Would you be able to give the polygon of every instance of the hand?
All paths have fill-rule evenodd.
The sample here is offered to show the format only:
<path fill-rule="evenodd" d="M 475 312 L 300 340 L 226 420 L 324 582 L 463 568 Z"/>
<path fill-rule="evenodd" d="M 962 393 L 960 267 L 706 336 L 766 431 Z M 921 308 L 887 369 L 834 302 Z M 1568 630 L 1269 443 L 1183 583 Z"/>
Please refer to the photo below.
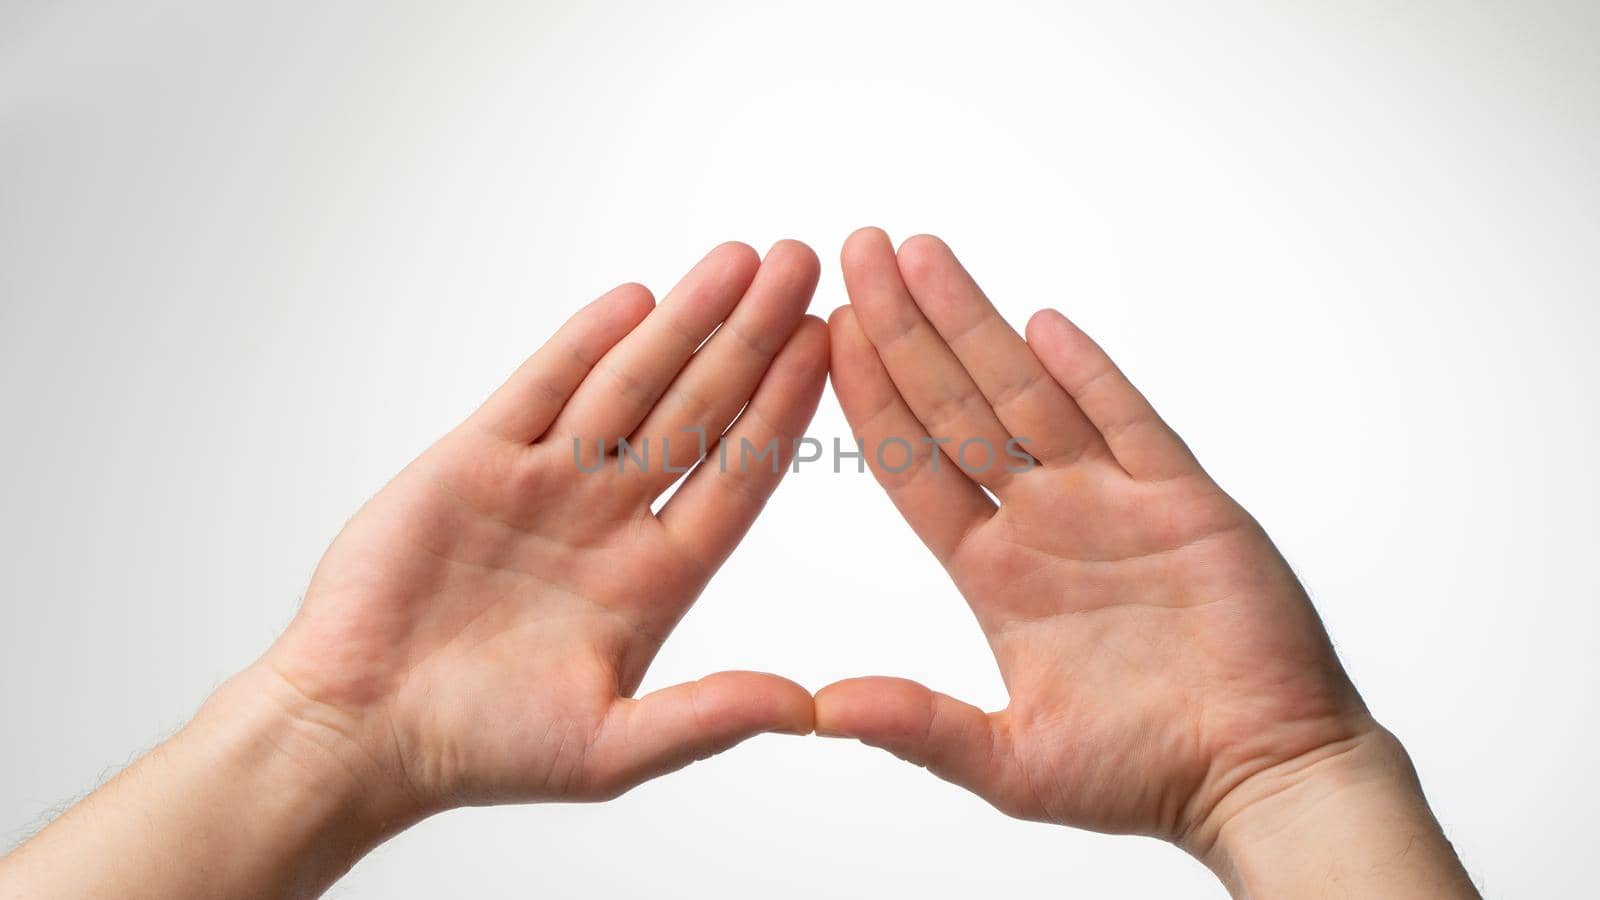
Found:
<path fill-rule="evenodd" d="M 896 254 L 882 231 L 865 228 L 847 241 L 841 258 L 851 303 L 832 317 L 832 375 L 836 393 L 877 477 L 903 516 L 949 572 L 986 633 L 1012 700 L 1006 711 L 989 713 L 906 680 L 868 677 L 833 684 L 817 694 L 817 732 L 858 738 L 926 767 L 1013 815 L 1105 831 L 1143 833 L 1176 841 L 1220 869 L 1240 866 L 1218 842 L 1230 821 L 1296 784 L 1302 774 L 1359 765 L 1341 784 L 1386 780 L 1405 786 L 1410 770 L 1391 738 L 1375 723 L 1344 673 L 1304 592 L 1261 528 L 1205 474 L 1187 449 L 1099 347 L 1061 315 L 1049 310 L 1033 316 L 1025 340 L 1007 325 L 943 242 L 926 236 L 909 239 Z M 1002 448 L 1019 438 L 1039 464 L 1020 472 Z"/>
<path fill-rule="evenodd" d="M 780 242 L 763 261 L 743 244 L 721 245 L 694 268 L 656 309 L 645 288 L 624 284 L 580 311 L 467 421 L 405 469 L 351 520 L 320 562 L 297 618 L 263 658 L 221 687 L 186 727 L 0 862 L 0 897 L 296 897 L 316 895 L 372 846 L 430 813 L 462 804 L 604 798 L 762 732 L 809 733 L 813 698 L 798 685 L 773 675 L 730 671 L 632 699 L 661 642 L 743 535 L 778 482 L 818 401 L 827 365 L 827 327 L 803 313 L 818 279 L 818 260 L 802 243 Z M 720 464 L 717 437 L 762 449 L 777 441 L 776 463 Z M 651 504 L 698 459 L 702 442 L 682 429 L 704 429 L 711 455 L 655 514 Z M 650 461 L 619 468 L 619 436 Z"/>
<path fill-rule="evenodd" d="M 798 242 L 782 242 L 762 261 L 745 245 L 723 244 L 696 266 L 657 308 L 640 285 L 620 286 L 579 312 L 468 421 L 411 464 L 349 523 L 319 564 L 300 614 L 261 664 L 310 702 L 332 732 L 359 748 L 378 791 L 401 791 L 421 809 L 510 801 L 603 799 L 758 733 L 811 731 L 812 698 L 796 684 L 773 675 L 727 672 L 630 700 L 662 642 L 753 521 L 784 467 L 717 465 L 714 442 L 731 422 L 730 441 L 746 438 L 759 447 L 776 438 L 786 455 L 814 412 L 827 367 L 824 323 L 802 315 L 819 277 L 815 254 Z M 696 429 L 705 429 L 713 455 L 655 515 L 650 504 L 680 476 L 663 466 L 662 446 L 680 472 L 703 450 Z M 648 472 L 631 461 L 619 472 L 616 438 L 649 451 Z M 599 472 L 593 469 L 600 439 L 610 455 Z"/>

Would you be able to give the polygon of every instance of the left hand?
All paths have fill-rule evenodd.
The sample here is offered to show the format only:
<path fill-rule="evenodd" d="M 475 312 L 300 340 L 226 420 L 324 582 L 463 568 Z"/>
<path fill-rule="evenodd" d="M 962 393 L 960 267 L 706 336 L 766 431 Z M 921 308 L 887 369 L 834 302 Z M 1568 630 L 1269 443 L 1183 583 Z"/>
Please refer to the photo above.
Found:
<path fill-rule="evenodd" d="M 419 814 L 462 804 L 604 798 L 762 732 L 810 732 L 812 697 L 794 682 L 769 674 L 730 671 L 633 699 L 645 670 L 673 627 L 746 531 L 777 482 L 820 397 L 827 363 L 826 327 L 803 313 L 819 276 L 816 256 L 803 244 L 785 240 L 762 260 L 744 244 L 722 244 L 695 267 L 657 308 L 640 285 L 620 286 L 580 311 L 470 419 L 423 454 L 367 504 L 331 546 L 316 572 L 299 616 L 256 668 L 287 686 L 301 715 L 314 718 L 370 793 L 401 798 Z M 715 441 L 731 425 L 724 440 L 780 444 L 779 465 L 718 466 Z M 663 438 L 678 468 L 693 464 L 701 448 L 690 428 L 704 428 L 712 454 L 656 514 L 650 504 L 681 476 L 664 470 Z M 631 463 L 620 472 L 614 443 L 621 436 L 650 449 L 648 472 Z M 590 467 L 600 439 L 610 455 L 599 472 L 580 471 L 573 447 L 578 440 Z"/>

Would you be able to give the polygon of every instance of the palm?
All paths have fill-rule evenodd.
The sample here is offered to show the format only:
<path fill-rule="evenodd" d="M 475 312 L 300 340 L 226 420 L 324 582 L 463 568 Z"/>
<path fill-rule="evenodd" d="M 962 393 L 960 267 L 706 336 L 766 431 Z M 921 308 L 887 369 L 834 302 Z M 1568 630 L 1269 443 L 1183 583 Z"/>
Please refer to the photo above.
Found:
<path fill-rule="evenodd" d="M 618 695 L 632 694 L 657 649 L 711 574 L 687 559 L 651 512 L 615 503 L 622 474 L 610 469 L 580 478 L 571 478 L 572 463 L 553 448 L 500 446 L 468 433 L 423 458 L 393 489 L 411 489 L 418 509 L 405 516 L 372 515 L 372 521 L 394 522 L 400 533 L 383 535 L 385 544 L 416 549 L 403 563 L 338 591 L 367 612 L 362 630 L 351 636 L 387 658 L 363 671 L 363 679 L 381 674 L 392 680 L 394 718 L 419 724 L 405 758 L 426 760 L 435 748 L 448 748 L 453 771 L 432 776 L 472 795 L 490 795 L 509 786 L 525 796 L 562 796 L 588 790 L 575 767 Z M 370 626 L 388 616 L 394 623 L 381 631 Z M 497 466 L 481 465 L 497 453 L 503 457 Z"/>
<path fill-rule="evenodd" d="M 607 796 L 764 730 L 809 730 L 811 707 L 804 689 L 773 675 L 728 672 L 631 700 L 661 643 L 747 528 L 780 473 L 700 466 L 656 516 L 650 505 L 677 477 L 662 466 L 619 468 L 614 454 L 598 472 L 581 471 L 572 456 L 576 439 L 590 468 L 598 437 L 621 434 L 659 450 L 661 436 L 672 436 L 673 466 L 692 464 L 699 448 L 678 429 L 695 427 L 760 444 L 801 432 L 814 407 L 825 364 L 822 323 L 801 318 L 815 275 L 815 259 L 799 245 L 780 245 L 758 271 L 746 248 L 713 252 L 654 313 L 639 287 L 621 289 L 582 312 L 474 417 L 422 455 L 354 517 L 319 565 L 302 612 L 267 660 L 300 691 L 349 719 L 359 740 L 424 805 Z M 725 318 L 771 351 L 764 357 L 722 332 L 702 348 L 681 336 L 693 330 L 709 332 Z"/>
<path fill-rule="evenodd" d="M 902 473 L 878 472 L 895 503 L 947 568 L 988 636 L 1012 701 L 1006 710 L 992 715 L 899 679 L 855 679 L 818 694 L 818 727 L 884 746 L 978 792 L 1011 814 L 1105 830 L 1183 837 L 1233 785 L 1280 753 L 1299 753 L 1340 737 L 1360 708 L 1299 585 L 1256 523 L 1211 481 L 1096 347 L 1061 318 L 1040 317 L 1026 344 L 1002 321 L 941 243 L 916 238 L 895 257 L 879 233 L 855 236 L 844 256 L 853 309 L 834 318 L 834 384 L 846 411 L 869 445 L 890 436 L 988 440 L 1027 437 L 1040 465 L 1022 473 L 968 472 L 928 459 Z"/>

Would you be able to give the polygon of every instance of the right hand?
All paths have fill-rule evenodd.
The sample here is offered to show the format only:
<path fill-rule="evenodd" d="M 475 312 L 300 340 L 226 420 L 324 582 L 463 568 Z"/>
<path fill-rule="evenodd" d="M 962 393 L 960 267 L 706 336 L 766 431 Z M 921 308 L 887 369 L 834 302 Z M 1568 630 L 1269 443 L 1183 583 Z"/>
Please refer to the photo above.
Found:
<path fill-rule="evenodd" d="M 1054 310 L 1034 315 L 1025 340 L 1010 328 L 946 246 L 931 236 L 912 237 L 896 253 L 881 230 L 863 229 L 847 241 L 841 258 L 851 303 L 831 318 L 833 387 L 877 477 L 905 518 L 951 575 L 988 637 L 1012 702 L 993 714 L 900 678 L 860 678 L 833 684 L 816 695 L 818 733 L 854 737 L 926 767 L 1013 815 L 1112 832 L 1149 834 L 1177 842 L 1203 858 L 1211 857 L 1229 820 L 1305 772 L 1325 770 L 1331 761 L 1361 759 L 1392 743 L 1366 709 L 1338 662 L 1307 596 L 1260 526 L 1205 474 L 1188 450 L 1098 346 Z M 909 467 L 891 472 L 873 450 L 897 438 L 920 450 Z M 1040 464 L 1023 472 L 1007 472 L 999 447 L 1019 437 Z M 980 438 L 999 460 L 980 473 L 982 443 L 968 447 L 968 469 L 958 467 L 961 445 Z M 902 450 L 890 449 L 887 464 L 897 465 Z"/>

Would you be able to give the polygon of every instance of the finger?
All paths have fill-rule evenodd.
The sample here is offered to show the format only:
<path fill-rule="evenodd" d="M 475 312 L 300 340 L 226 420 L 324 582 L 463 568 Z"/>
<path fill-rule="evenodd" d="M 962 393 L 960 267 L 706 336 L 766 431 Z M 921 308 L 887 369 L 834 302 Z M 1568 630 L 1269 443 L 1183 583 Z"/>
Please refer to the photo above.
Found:
<path fill-rule="evenodd" d="M 1145 480 L 1167 479 L 1200 472 L 1200 466 L 1187 447 L 1098 345 L 1059 312 L 1044 309 L 1032 317 L 1027 327 L 1028 342 L 1048 372 L 1065 388 L 1099 432 L 1120 465 L 1134 478 Z"/>
<path fill-rule="evenodd" d="M 598 796 L 613 796 L 643 782 L 728 749 L 760 733 L 809 734 L 813 726 L 812 696 L 800 685 L 775 675 L 755 672 L 721 672 L 696 681 L 658 690 L 638 699 L 618 699 L 608 713 L 585 757 L 585 785 Z"/>
<path fill-rule="evenodd" d="M 661 521 L 690 553 L 710 570 L 721 564 L 746 532 L 781 479 L 794 455 L 795 445 L 813 416 L 825 381 L 828 362 L 828 332 L 821 320 L 808 316 L 804 318 L 760 382 L 747 408 L 658 514 Z"/>
<path fill-rule="evenodd" d="M 905 240 L 897 254 L 898 268 L 917 306 L 958 358 L 1010 435 L 1028 438 L 1026 448 L 1038 461 L 1049 464 L 1069 463 L 1089 453 L 1106 451 L 1100 436 L 1068 394 L 1048 374 L 1020 335 L 1006 322 L 945 243 L 932 235 L 919 235 Z"/>
<path fill-rule="evenodd" d="M 929 434 L 943 442 L 939 445 L 949 459 L 961 465 L 973 479 L 998 493 L 1012 476 L 1005 462 L 1005 447 L 1012 436 L 995 415 L 988 402 L 948 345 L 922 314 L 904 284 L 887 234 L 876 228 L 864 228 L 849 236 L 841 253 L 845 285 L 861 329 L 869 339 L 901 396 Z"/>
<path fill-rule="evenodd" d="M 817 283 L 820 266 L 810 247 L 795 241 L 782 241 L 773 247 L 761 264 L 752 284 L 728 319 L 686 365 L 629 441 L 653 454 L 642 482 L 652 497 L 667 489 L 708 445 L 715 442 L 749 398 L 776 355 L 798 325 Z"/>
<path fill-rule="evenodd" d="M 644 321 L 601 358 L 551 426 L 551 433 L 610 443 L 633 432 L 698 347 L 731 312 L 754 278 L 760 257 L 745 244 L 726 243 L 713 250 L 690 271 Z"/>
<path fill-rule="evenodd" d="M 868 677 L 845 680 L 825 687 L 815 697 L 815 728 L 818 735 L 852 738 L 887 751 L 971 791 L 1009 812 L 1011 798 L 1023 796 L 1021 773 L 1012 754 L 1005 713 L 989 714 L 978 708 L 904 678 Z"/>
<path fill-rule="evenodd" d="M 995 504 L 966 474 L 935 450 L 928 433 L 900 395 L 872 344 L 859 326 L 857 314 L 849 307 L 840 307 L 830 319 L 832 359 L 830 368 L 834 389 L 854 435 L 860 440 L 864 459 L 903 517 L 939 560 L 947 564 L 964 537 L 989 519 L 996 510 Z"/>
<path fill-rule="evenodd" d="M 630 283 L 614 288 L 576 313 L 481 406 L 471 419 L 496 435 L 522 443 L 539 439 L 601 357 L 643 320 L 653 308 L 654 298 L 645 286 Z"/>

